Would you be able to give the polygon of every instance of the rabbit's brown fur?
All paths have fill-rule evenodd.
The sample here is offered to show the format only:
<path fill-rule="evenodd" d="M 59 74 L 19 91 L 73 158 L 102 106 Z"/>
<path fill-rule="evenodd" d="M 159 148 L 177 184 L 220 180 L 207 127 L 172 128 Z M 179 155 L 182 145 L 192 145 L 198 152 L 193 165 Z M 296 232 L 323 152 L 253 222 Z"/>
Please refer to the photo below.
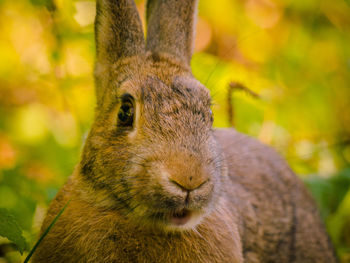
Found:
<path fill-rule="evenodd" d="M 81 160 L 74 173 L 52 202 L 42 229 L 46 228 L 66 203 L 70 200 L 68 207 L 35 252 L 33 262 L 337 262 L 315 205 L 301 183 L 286 164 L 273 150 L 246 136 L 240 134 L 232 129 L 222 130 L 211 130 L 210 93 L 192 76 L 189 64 L 192 52 L 194 17 L 197 1 L 187 0 L 152 0 L 147 3 L 148 37 L 145 45 L 140 23 L 133 0 L 98 0 L 97 5 L 96 30 L 97 55 L 96 70 L 97 107 L 95 120 L 85 144 Z M 132 128 L 120 129 L 118 117 L 125 93 L 135 99 L 135 115 Z M 186 222 L 176 223 L 182 211 L 190 211 Z"/>

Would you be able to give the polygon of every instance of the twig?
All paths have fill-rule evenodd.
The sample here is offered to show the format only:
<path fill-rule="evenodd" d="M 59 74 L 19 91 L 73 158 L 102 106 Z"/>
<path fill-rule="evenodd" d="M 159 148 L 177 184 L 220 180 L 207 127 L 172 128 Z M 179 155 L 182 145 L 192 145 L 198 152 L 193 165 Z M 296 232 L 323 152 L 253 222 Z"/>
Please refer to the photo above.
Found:
<path fill-rule="evenodd" d="M 245 92 L 249 95 L 254 98 L 259 99 L 260 97 L 259 95 L 242 84 L 238 82 L 230 82 L 228 88 L 227 102 L 228 108 L 228 121 L 230 126 L 233 127 L 234 127 L 234 123 L 235 121 L 234 117 L 235 114 L 233 102 L 232 95 L 235 90 L 240 90 Z"/>

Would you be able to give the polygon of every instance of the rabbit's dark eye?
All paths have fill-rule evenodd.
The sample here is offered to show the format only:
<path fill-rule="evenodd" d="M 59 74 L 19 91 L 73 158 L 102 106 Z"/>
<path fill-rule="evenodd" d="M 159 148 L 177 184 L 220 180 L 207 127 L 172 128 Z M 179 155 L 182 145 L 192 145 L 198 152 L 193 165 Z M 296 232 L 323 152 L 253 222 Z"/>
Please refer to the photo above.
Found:
<path fill-rule="evenodd" d="M 117 123 L 118 127 L 129 128 L 130 128 L 133 126 L 134 116 L 134 108 L 133 99 L 131 95 L 129 94 L 124 94 L 121 99 L 121 105 L 118 114 L 118 121 Z"/>

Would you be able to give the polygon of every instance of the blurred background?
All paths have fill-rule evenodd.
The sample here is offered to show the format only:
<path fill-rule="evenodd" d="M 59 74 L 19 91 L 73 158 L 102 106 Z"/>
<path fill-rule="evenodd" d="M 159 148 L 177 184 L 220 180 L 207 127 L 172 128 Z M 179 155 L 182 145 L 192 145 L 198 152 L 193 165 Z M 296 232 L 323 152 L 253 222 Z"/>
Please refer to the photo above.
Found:
<path fill-rule="evenodd" d="M 195 51 L 192 62 L 193 74 L 210 89 L 214 102 L 213 110 L 216 127 L 234 127 L 239 131 L 248 134 L 273 147 L 286 158 L 291 166 L 307 185 L 320 207 L 322 216 L 342 262 L 350 262 L 350 46 L 350 0 L 200 0 Z M 16 221 L 30 249 L 35 243 L 46 208 L 72 171 L 79 158 L 81 147 L 93 119 L 95 102 L 93 77 L 94 47 L 93 25 L 95 10 L 95 1 L 51 0 L 0 0 L 0 209 L 11 214 Z M 21 262 L 28 253 L 20 254 L 7 238 L 0 236 L 0 262 Z M 136 1 L 142 18 L 144 17 L 144 1 Z"/>

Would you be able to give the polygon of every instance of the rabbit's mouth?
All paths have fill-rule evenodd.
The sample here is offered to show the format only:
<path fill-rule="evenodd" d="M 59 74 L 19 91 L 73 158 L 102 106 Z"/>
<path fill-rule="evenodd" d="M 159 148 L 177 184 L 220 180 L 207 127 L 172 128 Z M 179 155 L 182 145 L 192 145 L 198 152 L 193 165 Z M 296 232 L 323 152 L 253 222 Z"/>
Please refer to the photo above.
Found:
<path fill-rule="evenodd" d="M 186 209 L 182 209 L 181 211 L 176 211 L 178 212 L 171 213 L 170 218 L 170 222 L 174 225 L 178 226 L 182 226 L 189 222 L 192 217 L 192 213 L 193 214 L 190 210 Z"/>

